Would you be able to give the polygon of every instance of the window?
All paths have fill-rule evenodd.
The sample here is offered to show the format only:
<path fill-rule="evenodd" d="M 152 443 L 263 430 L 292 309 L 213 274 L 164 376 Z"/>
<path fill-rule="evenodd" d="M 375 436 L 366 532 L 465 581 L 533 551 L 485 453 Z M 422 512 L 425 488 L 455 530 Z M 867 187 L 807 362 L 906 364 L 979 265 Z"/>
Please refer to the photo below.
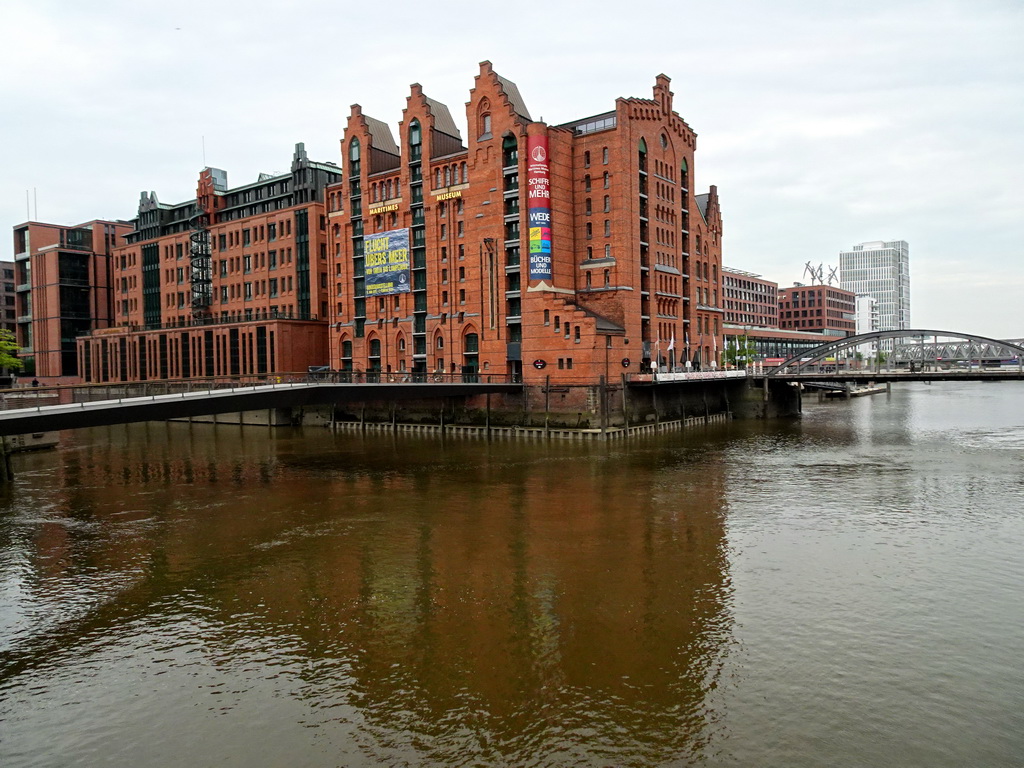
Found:
<path fill-rule="evenodd" d="M 588 173 L 584 178 L 584 188 L 586 192 L 591 192 L 591 177 Z"/>
<path fill-rule="evenodd" d="M 604 207 L 603 209 L 605 213 L 610 212 L 610 196 L 606 195 L 604 197 Z"/>
<path fill-rule="evenodd" d="M 604 233 L 605 237 L 609 237 L 611 233 L 610 226 L 610 220 L 606 219 L 604 221 Z"/>
<path fill-rule="evenodd" d="M 584 154 L 584 167 L 589 168 L 591 163 L 590 152 L 587 150 Z"/>
<path fill-rule="evenodd" d="M 607 146 L 602 149 L 602 160 L 603 164 L 607 165 L 609 161 L 609 150 Z"/>
<path fill-rule="evenodd" d="M 460 304 L 465 304 L 466 300 L 466 293 L 465 289 L 460 289 L 459 294 L 459 298 Z"/>
<path fill-rule="evenodd" d="M 606 190 L 610 187 L 610 174 L 606 171 L 603 175 L 603 186 Z"/>

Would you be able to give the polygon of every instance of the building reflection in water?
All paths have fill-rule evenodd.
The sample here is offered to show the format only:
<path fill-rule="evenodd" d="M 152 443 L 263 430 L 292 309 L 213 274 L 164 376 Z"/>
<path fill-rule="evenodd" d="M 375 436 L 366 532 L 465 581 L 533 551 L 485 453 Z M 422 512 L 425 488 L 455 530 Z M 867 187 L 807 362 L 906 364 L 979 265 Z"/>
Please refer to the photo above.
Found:
<path fill-rule="evenodd" d="M 529 763 L 573 763 L 586 759 L 646 763 L 699 756 L 715 733 L 715 717 L 705 700 L 731 641 L 730 588 L 727 567 L 721 466 L 711 450 L 687 448 L 684 438 L 626 447 L 380 438 L 174 424 L 110 428 L 70 436 L 60 453 L 27 458 L 21 470 L 26 486 L 51 472 L 51 489 L 29 491 L 11 502 L 23 524 L 7 525 L 6 540 L 30 563 L 6 676 L 74 657 L 79 640 L 141 624 L 159 634 L 183 622 L 200 626 L 206 657 L 241 680 L 274 668 L 280 691 L 308 707 L 307 724 L 344 730 L 368 759 Z"/>

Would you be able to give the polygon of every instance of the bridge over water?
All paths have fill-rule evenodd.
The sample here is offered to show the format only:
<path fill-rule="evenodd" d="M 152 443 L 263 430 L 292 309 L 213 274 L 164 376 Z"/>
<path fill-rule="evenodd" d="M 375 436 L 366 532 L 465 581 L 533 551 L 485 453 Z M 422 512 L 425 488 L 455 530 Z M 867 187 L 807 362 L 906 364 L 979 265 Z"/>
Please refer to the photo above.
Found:
<path fill-rule="evenodd" d="M 522 392 L 523 384 L 510 382 L 503 377 L 473 382 L 439 378 L 431 381 L 382 381 L 368 382 L 302 381 L 212 386 L 206 383 L 184 382 L 152 382 L 105 386 L 17 389 L 3 393 L 4 410 L 0 412 L 0 436 L 158 420 L 178 419 L 221 414 L 365 401 L 404 401 Z"/>
<path fill-rule="evenodd" d="M 148 421 L 189 418 L 222 414 L 362 402 L 391 402 L 435 400 L 483 395 L 524 393 L 525 385 L 502 376 L 476 375 L 476 380 L 430 375 L 419 380 L 341 380 L 342 374 L 330 374 L 323 380 L 264 381 L 251 384 L 168 381 L 82 387 L 30 388 L 1 392 L 0 436 Z M 649 404 L 657 420 L 660 404 L 683 402 L 699 389 L 702 402 L 715 401 L 719 392 L 724 393 L 725 409 L 730 412 L 747 380 L 763 393 L 764 403 L 777 398 L 779 407 L 759 410 L 761 416 L 799 412 L 799 395 L 793 408 L 793 384 L 807 383 L 834 384 L 837 389 L 852 383 L 913 381 L 1024 380 L 1024 347 L 1014 343 L 947 331 L 907 330 L 869 333 L 831 341 L 769 369 L 637 374 L 622 377 L 622 413 L 627 412 L 627 389 Z M 987 356 L 975 362 L 928 358 L 925 354 L 899 366 L 864 368 L 842 366 L 836 363 L 838 353 L 887 339 L 922 339 L 959 338 L 959 348 L 969 354 L 982 349 Z M 607 426 L 609 406 L 604 384 L 591 384 L 601 408 L 600 423 Z M 932 349 L 951 349 L 933 342 Z M 988 367 L 992 360 L 1004 365 Z"/>

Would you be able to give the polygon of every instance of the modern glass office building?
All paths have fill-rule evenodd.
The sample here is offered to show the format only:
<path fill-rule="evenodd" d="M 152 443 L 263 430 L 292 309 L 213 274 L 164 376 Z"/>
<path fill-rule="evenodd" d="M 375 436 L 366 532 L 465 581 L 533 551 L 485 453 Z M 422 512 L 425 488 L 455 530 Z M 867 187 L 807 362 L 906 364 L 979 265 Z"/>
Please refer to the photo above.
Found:
<path fill-rule="evenodd" d="M 878 330 L 895 330 L 911 328 L 910 302 L 909 247 L 907 241 L 870 241 L 853 246 L 850 250 L 840 251 L 840 284 L 843 289 L 859 295 L 868 295 L 877 300 Z"/>

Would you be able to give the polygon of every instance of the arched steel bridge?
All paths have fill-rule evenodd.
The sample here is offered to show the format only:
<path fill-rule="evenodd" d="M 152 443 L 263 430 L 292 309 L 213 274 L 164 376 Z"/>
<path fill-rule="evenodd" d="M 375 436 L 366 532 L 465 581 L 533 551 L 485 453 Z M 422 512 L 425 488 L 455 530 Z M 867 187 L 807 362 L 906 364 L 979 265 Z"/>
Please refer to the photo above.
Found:
<path fill-rule="evenodd" d="M 952 378 L 962 378 L 963 371 L 955 367 L 956 363 L 977 361 L 979 368 L 983 362 L 1006 361 L 1017 367 L 1004 373 L 1020 373 L 1024 359 L 1024 346 L 1012 342 L 961 332 L 925 329 L 903 329 L 871 332 L 834 340 L 794 356 L 764 373 L 766 378 L 803 377 L 809 374 L 848 375 L 855 374 L 859 377 L 885 374 L 886 378 L 912 378 L 906 374 L 921 374 L 922 370 L 881 370 L 868 368 L 858 371 L 820 371 L 822 361 L 843 351 L 881 340 L 911 340 L 896 348 L 904 351 L 900 357 L 891 361 L 895 363 L 920 363 L 922 367 L 930 366 L 934 374 L 952 373 Z M 924 340 L 930 337 L 935 340 L 926 347 Z M 996 371 L 990 371 L 983 378 L 991 378 Z M 948 378 L 940 375 L 925 378 Z M 950 340 L 939 343 L 938 338 Z M 930 356 L 928 352 L 936 352 L 935 356 Z M 916 354 L 909 353 L 916 347 Z"/>

